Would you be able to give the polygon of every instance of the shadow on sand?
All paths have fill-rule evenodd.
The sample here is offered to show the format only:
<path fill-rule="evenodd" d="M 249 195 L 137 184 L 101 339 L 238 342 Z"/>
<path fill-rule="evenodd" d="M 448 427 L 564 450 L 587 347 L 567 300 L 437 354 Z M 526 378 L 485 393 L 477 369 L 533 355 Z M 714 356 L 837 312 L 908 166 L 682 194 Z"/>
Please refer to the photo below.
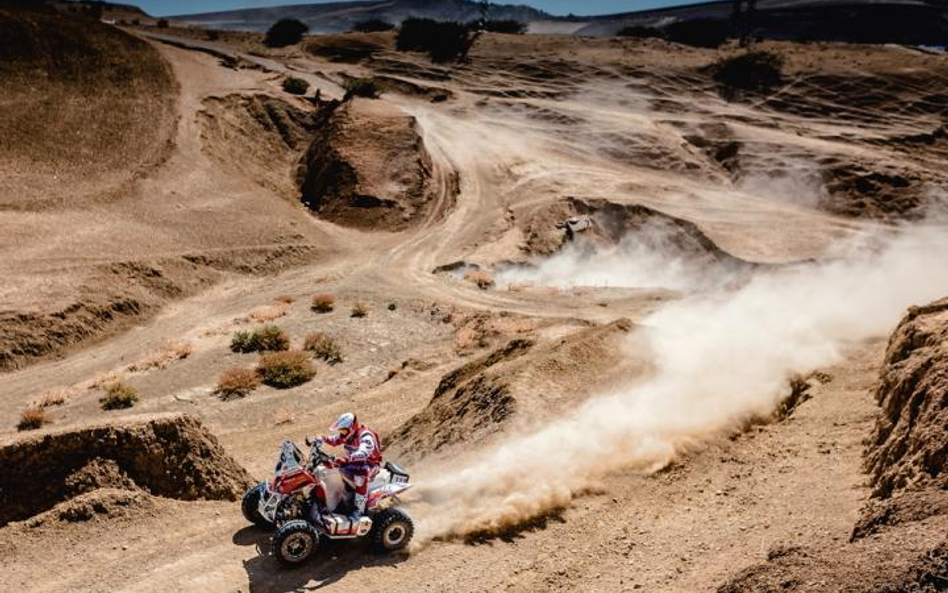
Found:
<path fill-rule="evenodd" d="M 243 562 L 249 579 L 250 593 L 284 593 L 314 591 L 338 581 L 351 571 L 366 567 L 389 566 L 400 563 L 408 557 L 403 553 L 381 555 L 371 552 L 365 540 L 345 541 L 321 540 L 319 548 L 311 560 L 295 568 L 287 568 L 280 565 L 270 552 L 271 532 L 248 526 L 236 532 L 231 540 L 238 546 L 255 546 L 257 555 Z"/>

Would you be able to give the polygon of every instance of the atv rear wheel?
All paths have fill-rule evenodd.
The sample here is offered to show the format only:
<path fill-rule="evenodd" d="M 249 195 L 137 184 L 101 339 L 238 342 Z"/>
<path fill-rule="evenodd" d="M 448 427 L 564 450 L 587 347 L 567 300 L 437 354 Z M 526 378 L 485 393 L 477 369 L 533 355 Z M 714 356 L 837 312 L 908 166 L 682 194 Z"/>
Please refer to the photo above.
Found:
<path fill-rule="evenodd" d="M 309 523 L 303 520 L 295 520 L 286 523 L 274 534 L 272 542 L 272 552 L 279 562 L 285 566 L 297 566 L 310 558 L 317 548 L 319 541 L 317 532 Z"/>
<path fill-rule="evenodd" d="M 370 536 L 373 549 L 378 552 L 388 552 L 395 551 L 405 548 L 411 540 L 414 529 L 413 521 L 407 513 L 398 508 L 390 508 L 382 511 L 374 520 Z"/>
<path fill-rule="evenodd" d="M 244 517 L 250 522 L 263 529 L 271 529 L 275 526 L 260 514 L 259 509 L 259 504 L 266 491 L 266 482 L 261 482 L 247 490 L 243 496 L 241 508 Z"/>

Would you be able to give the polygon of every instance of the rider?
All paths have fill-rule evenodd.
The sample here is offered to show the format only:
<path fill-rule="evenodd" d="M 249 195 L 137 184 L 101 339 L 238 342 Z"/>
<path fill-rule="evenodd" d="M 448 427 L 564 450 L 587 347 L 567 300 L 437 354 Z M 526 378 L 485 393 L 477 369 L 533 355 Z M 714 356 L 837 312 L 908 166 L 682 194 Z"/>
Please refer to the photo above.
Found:
<path fill-rule="evenodd" d="M 366 507 L 369 484 L 378 471 L 382 460 L 380 439 L 373 430 L 359 423 L 354 413 L 348 412 L 341 415 L 329 430 L 336 432 L 336 435 L 320 436 L 322 441 L 332 446 L 344 445 L 345 456 L 336 460 L 334 465 L 340 469 L 346 479 L 346 483 L 353 489 L 353 512 L 349 517 L 354 521 L 358 520 L 365 511 Z"/>

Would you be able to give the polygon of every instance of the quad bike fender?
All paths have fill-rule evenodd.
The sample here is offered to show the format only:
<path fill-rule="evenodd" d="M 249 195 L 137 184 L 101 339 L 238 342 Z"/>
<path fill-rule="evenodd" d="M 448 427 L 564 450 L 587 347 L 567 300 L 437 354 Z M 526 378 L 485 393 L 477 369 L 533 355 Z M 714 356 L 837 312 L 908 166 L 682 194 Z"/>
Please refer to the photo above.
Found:
<path fill-rule="evenodd" d="M 374 488 L 370 491 L 367 503 L 367 509 L 383 508 L 397 500 L 397 495 L 409 489 L 413 485 L 406 483 L 389 483 Z"/>

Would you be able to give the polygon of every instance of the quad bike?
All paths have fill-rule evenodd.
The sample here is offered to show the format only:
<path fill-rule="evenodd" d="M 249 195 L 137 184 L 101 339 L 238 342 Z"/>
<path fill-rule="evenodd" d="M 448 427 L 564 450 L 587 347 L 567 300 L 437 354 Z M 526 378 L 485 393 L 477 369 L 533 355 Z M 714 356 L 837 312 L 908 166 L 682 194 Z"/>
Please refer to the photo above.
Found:
<path fill-rule="evenodd" d="M 413 534 L 413 522 L 407 513 L 396 506 L 399 502 L 398 494 L 410 488 L 409 475 L 395 464 L 387 462 L 384 467 L 388 474 L 388 480 L 376 480 L 370 485 L 365 512 L 360 519 L 352 522 L 347 513 L 352 511 L 352 497 L 348 494 L 346 477 L 334 465 L 334 458 L 323 451 L 319 440 L 311 442 L 307 438 L 311 451 L 308 461 L 294 443 L 287 441 L 282 444 L 272 480 L 261 482 L 247 490 L 241 503 L 244 517 L 261 528 L 277 528 L 272 540 L 272 552 L 283 565 L 292 566 L 302 563 L 315 552 L 321 539 L 352 539 L 368 537 L 375 551 L 394 551 L 406 547 Z"/>

